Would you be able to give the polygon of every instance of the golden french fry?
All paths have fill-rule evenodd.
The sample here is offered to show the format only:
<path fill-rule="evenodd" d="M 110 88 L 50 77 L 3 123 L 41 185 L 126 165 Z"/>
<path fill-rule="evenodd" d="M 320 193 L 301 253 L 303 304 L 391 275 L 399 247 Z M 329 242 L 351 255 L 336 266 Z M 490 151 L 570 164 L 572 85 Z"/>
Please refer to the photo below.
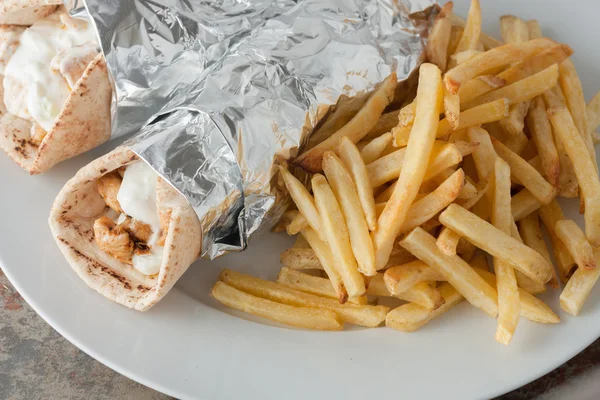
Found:
<path fill-rule="evenodd" d="M 588 270 L 583 268 L 578 268 L 569 279 L 560 296 L 560 303 L 562 310 L 574 316 L 578 315 L 589 296 L 600 275 L 600 268 L 596 268 L 592 270 Z M 594 252 L 596 263 L 600 263 L 600 248 L 595 248 Z"/>
<path fill-rule="evenodd" d="M 322 218 L 322 225 L 327 241 L 337 265 L 337 269 L 341 277 L 348 294 L 351 297 L 357 297 L 365 294 L 365 287 L 363 278 L 359 272 L 357 264 L 352 251 L 348 229 L 340 207 L 332 190 L 324 176 L 316 173 L 311 180 L 316 205 Z"/>
<path fill-rule="evenodd" d="M 555 197 L 557 193 L 556 189 L 545 180 L 538 171 L 525 160 L 502 144 L 501 142 L 494 138 L 490 138 L 497 154 L 508 163 L 511 169 L 511 175 L 527 188 L 542 204 L 547 204 Z"/>
<path fill-rule="evenodd" d="M 503 129 L 506 132 L 511 136 L 524 135 L 523 130 L 525 125 L 524 120 L 527 113 L 530 105 L 530 101 L 523 101 L 510 106 L 509 110 L 509 114 L 507 118 L 502 120 L 498 121 L 498 123 Z"/>
<path fill-rule="evenodd" d="M 526 119 L 527 125 L 533 141 L 538 151 L 543 171 L 550 184 L 556 187 L 560 185 L 559 177 L 560 173 L 560 160 L 553 138 L 552 129 L 546 111 L 545 105 L 541 97 L 537 97 L 532 100 Z"/>
<path fill-rule="evenodd" d="M 302 235 L 298 235 L 292 247 L 294 249 L 310 249 L 310 245 L 306 239 Z"/>
<path fill-rule="evenodd" d="M 388 291 L 393 295 L 399 294 L 405 292 L 418 283 L 429 281 L 443 281 L 444 277 L 435 270 L 420 260 L 416 260 L 405 264 L 398 265 L 388 268 L 382 276 Z"/>
<path fill-rule="evenodd" d="M 321 217 L 318 211 L 313 198 L 303 184 L 286 169 L 280 166 L 280 173 L 284 180 L 285 185 L 292 199 L 298 208 L 298 209 L 306 219 L 310 225 L 323 241 L 326 239 L 321 229 Z"/>
<path fill-rule="evenodd" d="M 320 239 L 314 230 L 310 227 L 306 227 L 301 232 L 302 236 L 307 240 L 315 254 L 322 268 L 326 273 L 337 295 L 338 301 L 342 304 L 346 302 L 349 297 L 345 286 L 342 279 L 341 274 L 338 268 L 339 265 L 333 255 L 327 243 Z M 312 262 L 313 266 L 315 264 L 313 260 Z"/>
<path fill-rule="evenodd" d="M 551 238 L 554 257 L 556 261 L 559 274 L 559 279 L 565 284 L 574 271 L 577 266 L 575 262 L 565 246 L 556 234 L 555 226 L 558 221 L 566 219 L 560 206 L 556 200 L 553 200 L 552 202 L 541 207 L 539 211 L 539 215 Z"/>
<path fill-rule="evenodd" d="M 364 138 L 364 140 L 371 140 L 383 134 L 391 131 L 398 123 L 398 111 L 393 111 L 382 114 L 380 118 L 375 125 Z"/>
<path fill-rule="evenodd" d="M 277 278 L 277 282 L 285 286 L 304 292 L 313 294 L 319 296 L 337 299 L 338 297 L 329 279 L 306 274 L 284 266 L 280 271 Z M 368 303 L 366 296 L 348 298 L 349 303 L 364 305 Z"/>
<path fill-rule="evenodd" d="M 450 17 L 452 13 L 453 3 L 448 1 L 441 9 L 430 32 L 425 50 L 426 58 L 428 61 L 438 66 L 441 71 L 445 71 L 448 57 L 448 48 L 450 39 L 452 24 Z"/>
<path fill-rule="evenodd" d="M 567 106 L 579 133 L 583 139 L 597 173 L 598 172 L 596 155 L 588 123 L 585 99 L 581 82 L 574 65 L 571 59 L 567 59 L 559 65 L 559 69 L 560 73 L 558 81 L 562 90 Z"/>
<path fill-rule="evenodd" d="M 361 151 L 361 156 L 365 164 L 369 164 L 379 158 L 383 152 L 391 143 L 393 138 L 391 132 L 387 132 L 376 138 L 370 141 Z"/>
<path fill-rule="evenodd" d="M 456 52 L 460 52 L 468 50 L 475 50 L 479 42 L 481 30 L 481 10 L 479 0 L 472 0 L 471 3 L 466 23 L 464 27 L 463 33 L 455 51 Z"/>
<path fill-rule="evenodd" d="M 530 57 L 499 73 L 497 76 L 489 78 L 482 76 L 470 80 L 460 87 L 459 94 L 461 105 L 466 104 L 474 99 L 500 87 L 512 84 L 526 78 L 568 58 L 573 52 L 569 46 L 557 44 Z"/>
<path fill-rule="evenodd" d="M 583 157 L 582 155 L 587 153 L 587 149 L 584 141 L 578 131 L 568 110 L 564 108 L 560 109 L 549 109 L 548 114 L 555 133 L 559 136 L 572 163 L 577 179 L 585 200 L 585 215 L 586 235 L 592 246 L 596 246 L 600 245 L 600 180 L 590 157 Z"/>
<path fill-rule="evenodd" d="M 293 219 L 286 228 L 286 232 L 290 235 L 292 236 L 296 235 L 305 227 L 309 225 L 308 221 L 304 216 L 304 215 L 299 212 L 298 212 Z"/>
<path fill-rule="evenodd" d="M 276 233 L 286 231 L 286 227 L 300 214 L 298 210 L 286 210 L 279 220 L 273 227 L 271 231 Z"/>
<path fill-rule="evenodd" d="M 588 123 L 589 132 L 593 133 L 597 128 L 600 124 L 600 92 L 598 92 L 586 106 L 586 112 Z"/>
<path fill-rule="evenodd" d="M 423 230 L 419 226 L 401 240 L 400 244 L 412 253 L 418 258 L 426 263 L 447 279 L 450 284 L 454 287 L 472 304 L 476 307 L 482 310 L 492 317 L 496 317 L 498 313 L 497 300 L 497 294 L 494 288 L 488 285 L 482 278 L 477 275 L 469 265 L 458 256 L 449 256 L 442 253 L 436 245 L 435 238 Z"/>
<path fill-rule="evenodd" d="M 447 52 L 449 61 L 447 64 L 444 72 L 449 69 L 450 69 L 450 65 L 447 65 L 452 61 L 450 56 L 456 53 L 456 49 L 464 31 L 463 27 L 457 26 L 453 23 L 453 25 L 451 28 L 450 36 L 448 46 Z M 450 18 L 454 19 L 454 15 Z"/>
<path fill-rule="evenodd" d="M 512 215 L 514 220 L 517 221 L 521 220 L 533 212 L 537 210 L 542 206 L 540 202 L 535 198 L 528 189 L 524 188 L 512 197 L 511 203 Z"/>
<path fill-rule="evenodd" d="M 490 139 L 490 136 L 486 130 L 478 127 L 472 127 L 467 130 L 468 136 L 470 140 L 479 143 L 479 147 L 472 155 L 480 181 L 482 179 L 487 179 L 494 170 L 494 165 L 497 155 Z"/>
<path fill-rule="evenodd" d="M 542 38 L 543 36 L 539 22 L 536 20 L 530 20 L 526 22 L 528 29 L 529 38 L 532 39 Z"/>
<path fill-rule="evenodd" d="M 251 314 L 255 315 L 285 324 L 302 328 L 320 330 L 339 330 L 343 329 L 343 324 L 341 319 L 336 312 L 329 310 L 292 306 L 251 295 L 228 285 L 222 282 L 217 281 L 212 289 L 211 296 L 226 306 Z"/>
<path fill-rule="evenodd" d="M 465 201 L 470 199 L 477 195 L 477 189 L 474 184 L 470 182 L 468 177 L 465 173 L 465 181 L 463 186 L 460 192 L 456 198 Z M 448 168 L 433 177 L 431 182 L 438 186 L 442 184 L 442 183 L 457 171 L 452 168 Z"/>
<path fill-rule="evenodd" d="M 467 200 L 460 200 L 456 201 L 457 204 L 464 208 L 468 210 L 474 207 L 483 197 L 487 192 L 490 186 L 489 181 L 485 180 L 481 180 L 477 183 L 476 188 L 477 192 L 475 196 Z"/>
<path fill-rule="evenodd" d="M 444 93 L 444 113 L 445 117 L 448 121 L 453 129 L 457 129 L 459 125 L 460 103 L 459 99 L 458 94 L 451 94 L 445 90 Z"/>
<path fill-rule="evenodd" d="M 581 230 L 573 220 L 560 220 L 556 222 L 555 229 L 556 234 L 563 243 L 575 261 L 579 268 L 591 270 L 596 268 L 596 263 L 592 247 Z"/>
<path fill-rule="evenodd" d="M 461 64 L 478 55 L 482 53 L 481 51 L 475 50 L 467 50 L 457 53 L 456 53 L 451 56 L 450 57 L 452 66 L 455 66 Z"/>
<path fill-rule="evenodd" d="M 304 269 L 324 269 L 314 250 L 310 248 L 290 248 L 281 253 L 280 258 L 280 262 L 284 265 L 290 268 L 299 270 Z"/>
<path fill-rule="evenodd" d="M 543 38 L 532 40 L 518 44 L 506 44 L 487 51 L 478 56 L 474 57 L 466 62 L 451 69 L 445 74 L 444 81 L 446 88 L 452 93 L 457 93 L 461 85 L 469 80 L 482 74 L 491 69 L 523 60 L 548 48 L 555 43 L 548 39 Z"/>
<path fill-rule="evenodd" d="M 526 42 L 529 38 L 529 30 L 527 24 L 521 19 L 515 16 L 509 15 L 505 15 L 500 18 L 500 26 L 502 38 L 505 43 L 519 43 Z"/>
<path fill-rule="evenodd" d="M 366 276 L 371 276 L 376 274 L 374 262 L 374 253 L 368 227 L 362 211 L 361 204 L 356 189 L 349 172 L 346 169 L 339 158 L 332 151 L 326 151 L 323 157 L 323 169 L 339 205 L 346 223 L 349 235 L 352 251 L 358 264 L 358 270 Z"/>
<path fill-rule="evenodd" d="M 560 322 L 559 317 L 554 313 L 550 307 L 530 293 L 522 289 L 519 289 L 520 309 L 520 315 L 525 318 L 531 321 L 541 323 L 556 323 Z M 495 285 L 497 277 L 489 271 L 477 268 L 474 268 L 477 273 L 490 285 Z"/>
<path fill-rule="evenodd" d="M 509 108 L 508 101 L 499 98 L 498 100 L 483 104 L 464 111 L 459 114 L 459 124 L 456 130 L 465 129 L 474 126 L 488 123 L 500 120 L 508 116 Z M 393 130 L 394 140 L 395 147 L 403 147 L 407 145 L 410 134 L 410 130 L 404 128 Z M 448 120 L 444 118 L 439 123 L 436 134 L 436 138 L 440 138 L 449 135 L 452 131 L 452 126 Z"/>
<path fill-rule="evenodd" d="M 552 278 L 552 267 L 542 256 L 502 231 L 465 209 L 455 204 L 451 204 L 439 217 L 440 222 L 488 253 L 503 260 L 512 266 L 539 283 L 546 283 Z"/>
<path fill-rule="evenodd" d="M 518 270 L 515 270 L 515 274 L 517 279 L 518 286 L 524 290 L 529 293 L 534 294 L 544 293 L 546 290 L 546 285 L 542 283 L 537 282 L 533 280 L 529 277 Z M 518 229 L 514 220 L 511 220 L 511 237 L 518 241 L 520 243 L 524 244 Z M 551 282 L 554 278 L 554 270 L 553 272 L 553 276 L 549 282 Z"/>
<path fill-rule="evenodd" d="M 470 108 L 502 98 L 508 99 L 509 104 L 514 104 L 528 100 L 540 95 L 557 84 L 559 73 L 558 65 L 554 64 L 546 69 L 514 83 L 495 90 L 491 92 L 476 98 L 464 104 L 464 108 Z"/>
<path fill-rule="evenodd" d="M 386 326 L 390 328 L 405 332 L 411 332 L 417 330 L 434 318 L 438 317 L 462 301 L 464 297 L 448 283 L 441 283 L 438 288 L 444 300 L 444 304 L 434 310 L 431 310 L 416 304 L 406 304 L 398 307 L 389 312 L 386 317 Z"/>
<path fill-rule="evenodd" d="M 340 157 L 344 165 L 351 175 L 355 184 L 364 215 L 368 226 L 371 231 L 375 230 L 377 226 L 377 219 L 375 209 L 375 205 L 373 193 L 373 188 L 369 181 L 367 168 L 356 146 L 348 139 L 343 138 L 341 142 L 339 150 Z"/>
<path fill-rule="evenodd" d="M 460 236 L 453 231 L 445 227 L 441 231 L 436 241 L 437 246 L 444 254 L 449 255 L 457 255 L 457 248 L 460 238 Z"/>
<path fill-rule="evenodd" d="M 352 304 L 348 303 L 342 304 L 335 300 L 306 293 L 293 289 L 277 283 L 264 280 L 237 272 L 225 269 L 220 276 L 221 281 L 240 290 L 256 296 L 298 307 L 312 307 L 330 310 L 336 312 L 341 318 L 345 322 L 368 327 L 376 327 L 384 320 L 389 308 L 384 306 L 376 306 Z"/>
<path fill-rule="evenodd" d="M 486 50 L 488 50 L 502 45 L 502 42 L 482 32 L 480 34 L 480 41 L 484 46 Z M 464 28 L 466 25 L 466 20 L 456 14 L 452 14 L 451 19 L 453 26 L 453 28 L 456 27 Z M 454 52 L 450 53 L 453 54 Z M 462 31 L 461 34 L 462 36 Z"/>
<path fill-rule="evenodd" d="M 418 304 L 428 309 L 432 310 L 441 306 L 444 301 L 434 282 L 421 282 L 414 285 L 402 293 L 392 294 L 386 286 L 383 273 L 379 273 L 371 278 L 367 291 L 367 295 L 389 297 L 395 297 L 402 300 Z"/>
<path fill-rule="evenodd" d="M 498 342 L 507 345 L 511 340 L 519 320 L 520 312 L 519 292 L 518 291 L 517 281 L 513 267 L 500 258 L 494 256 L 494 268 L 497 278 L 498 304 L 498 324 L 495 337 Z M 491 217 L 491 221 L 494 226 L 506 234 L 510 235 L 512 217 L 511 208 L 511 197 L 510 193 L 511 183 L 510 179 L 511 171 L 509 166 L 505 161 L 498 157 L 496 157 L 494 168 L 494 186 Z"/>
<path fill-rule="evenodd" d="M 392 195 L 378 221 L 378 227 L 372 236 L 375 251 L 376 267 L 380 269 L 387 264 L 395 239 L 403 225 L 410 206 L 417 194 L 426 172 L 429 158 L 434 143 L 438 125 L 442 91 L 440 70 L 435 65 L 426 63 L 421 65 L 420 70 L 416 101 L 417 107 L 415 121 L 411 132 L 414 133 L 409 140 L 403 167 Z M 428 99 L 420 102 L 419 99 Z"/>
<path fill-rule="evenodd" d="M 552 263 L 546 244 L 542 236 L 537 212 L 532 212 L 519 222 L 519 232 L 525 245 L 526 245 L 534 250 L 544 257 L 549 263 Z M 558 280 L 553 267 L 553 276 L 549 283 L 553 288 L 558 288 Z"/>
<path fill-rule="evenodd" d="M 397 84 L 397 77 L 395 72 L 391 72 L 393 73 L 385 79 L 376 91 L 372 94 L 364 105 L 354 117 L 342 128 L 325 140 L 306 152 L 302 154 L 293 161 L 294 164 L 299 166 L 309 172 L 315 173 L 321 171 L 321 163 L 324 152 L 328 150 L 332 150 L 337 151 L 340 144 L 341 139 L 345 137 L 355 144 L 368 134 L 370 130 L 374 128 L 379 118 L 387 106 L 393 98 L 395 89 Z"/>

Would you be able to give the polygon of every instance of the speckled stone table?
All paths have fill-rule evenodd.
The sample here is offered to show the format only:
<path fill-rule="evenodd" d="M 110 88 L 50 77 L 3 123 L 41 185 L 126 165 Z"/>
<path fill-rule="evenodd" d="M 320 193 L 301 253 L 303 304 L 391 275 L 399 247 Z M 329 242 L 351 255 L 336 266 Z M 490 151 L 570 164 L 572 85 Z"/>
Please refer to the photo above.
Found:
<path fill-rule="evenodd" d="M 0 270 L 0 400 L 71 399 L 133 399 L 138 400 L 171 398 L 128 379 L 96 361 L 79 350 L 56 332 L 35 313 L 14 289 Z M 519 400 L 536 398 L 542 400 L 569 398 L 571 400 L 590 400 L 600 398 L 600 339 L 566 364 L 545 376 L 519 389 L 498 398 L 498 400 Z"/>

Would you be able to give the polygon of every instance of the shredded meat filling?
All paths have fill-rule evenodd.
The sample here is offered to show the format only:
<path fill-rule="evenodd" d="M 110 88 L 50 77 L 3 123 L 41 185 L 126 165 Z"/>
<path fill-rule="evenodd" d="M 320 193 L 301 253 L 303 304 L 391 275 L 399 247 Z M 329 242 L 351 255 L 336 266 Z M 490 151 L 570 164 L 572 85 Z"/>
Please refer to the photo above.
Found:
<path fill-rule="evenodd" d="M 122 179 L 118 173 L 113 171 L 101 177 L 97 181 L 97 187 L 100 195 L 104 200 L 109 207 L 117 212 L 122 213 L 123 211 L 117 199 L 117 195 L 119 191 L 121 185 Z"/>
<path fill-rule="evenodd" d="M 133 241 L 128 233 L 121 227 L 115 224 L 110 218 L 104 216 L 94 221 L 94 237 L 99 248 L 111 256 L 124 263 L 131 265 L 135 246 Z"/>
<path fill-rule="evenodd" d="M 148 243 L 152 235 L 152 228 L 148 225 L 141 222 L 130 217 L 126 217 L 124 221 L 119 224 L 119 227 L 123 228 L 132 237 L 134 241 Z"/>

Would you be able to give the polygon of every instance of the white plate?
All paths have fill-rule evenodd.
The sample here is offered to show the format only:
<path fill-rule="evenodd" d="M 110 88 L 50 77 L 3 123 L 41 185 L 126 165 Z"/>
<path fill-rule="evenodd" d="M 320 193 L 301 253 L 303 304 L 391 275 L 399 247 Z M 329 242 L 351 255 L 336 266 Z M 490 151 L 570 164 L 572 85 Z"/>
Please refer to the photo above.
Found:
<path fill-rule="evenodd" d="M 28 177 L 4 156 L 0 157 L 0 183 L 2 223 L 0 229 L 0 262 L 7 276 L 32 307 L 61 334 L 90 355 L 119 372 L 152 388 L 182 399 L 293 399 L 320 398 L 371 399 L 398 396 L 405 398 L 433 398 L 439 396 L 455 399 L 489 398 L 516 388 L 548 372 L 575 355 L 600 336 L 600 289 L 595 290 L 579 317 L 573 318 L 560 311 L 556 291 L 543 296 L 561 317 L 561 324 L 549 326 L 522 320 L 511 345 L 505 348 L 494 341 L 495 321 L 465 303 L 415 333 L 399 333 L 386 328 L 358 329 L 332 333 L 320 333 L 270 326 L 256 320 L 243 319 L 223 308 L 207 295 L 221 268 L 228 267 L 272 278 L 277 271 L 280 251 L 291 244 L 291 240 L 283 235 L 266 234 L 253 241 L 248 251 L 228 256 L 212 263 L 204 261 L 196 263 L 164 300 L 147 313 L 138 313 L 112 303 L 89 289 L 71 270 L 53 241 L 46 221 L 54 196 L 77 169 L 109 149 L 111 145 L 60 165 L 43 176 Z M 600 6 L 591 0 L 578 2 L 569 7 L 562 1 L 488 1 L 482 1 L 486 31 L 498 35 L 498 16 L 508 13 L 539 19 L 546 34 L 571 45 L 576 51 L 574 59 L 582 78 L 588 100 L 600 87 L 597 77 L 600 56 L 597 50 L 597 17 Z M 574 201 L 566 206 L 567 217 L 578 217 Z M 458 0 L 458 11 L 466 16 L 467 1 Z"/>

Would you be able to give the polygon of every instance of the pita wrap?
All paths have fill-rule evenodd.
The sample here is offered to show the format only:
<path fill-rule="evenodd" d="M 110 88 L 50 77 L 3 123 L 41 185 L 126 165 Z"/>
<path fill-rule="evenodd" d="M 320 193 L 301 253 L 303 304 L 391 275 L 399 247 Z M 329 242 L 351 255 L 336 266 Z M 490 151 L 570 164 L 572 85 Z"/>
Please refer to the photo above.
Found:
<path fill-rule="evenodd" d="M 51 14 L 57 9 L 59 5 L 63 4 L 62 0 L 2 0 L 0 3 L 0 24 L 15 25 L 31 25 L 37 21 Z"/>
<path fill-rule="evenodd" d="M 184 197 L 161 178 L 158 182 L 156 202 L 159 214 L 168 216 L 168 226 L 159 273 L 152 276 L 145 275 L 130 265 L 123 263 L 112 257 L 99 248 L 95 241 L 93 225 L 96 219 L 106 215 L 107 206 L 97 189 L 96 180 L 106 174 L 139 160 L 135 153 L 125 147 L 118 147 L 113 151 L 85 166 L 62 188 L 55 201 L 50 214 L 49 223 L 57 244 L 73 269 L 89 286 L 107 298 L 118 303 L 140 311 L 146 311 L 163 298 L 192 263 L 199 257 L 201 248 L 201 227 L 197 215 Z"/>

